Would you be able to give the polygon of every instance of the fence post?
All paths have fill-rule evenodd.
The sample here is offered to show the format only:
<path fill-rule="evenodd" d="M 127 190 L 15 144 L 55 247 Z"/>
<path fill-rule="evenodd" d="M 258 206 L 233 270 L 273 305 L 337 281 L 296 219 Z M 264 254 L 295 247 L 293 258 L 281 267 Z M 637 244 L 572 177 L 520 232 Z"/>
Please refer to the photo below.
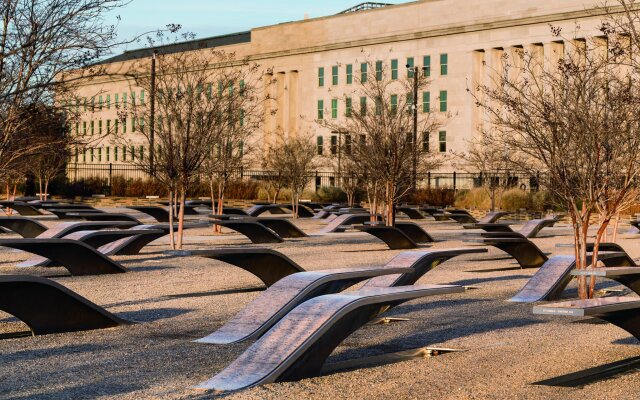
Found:
<path fill-rule="evenodd" d="M 112 163 L 109 163 L 109 177 L 108 184 L 109 192 L 109 196 L 111 196 L 112 192 L 112 180 L 113 168 Z"/>
<path fill-rule="evenodd" d="M 457 187 L 457 173 L 455 170 L 453 173 L 453 186 L 454 194 L 456 193 Z"/>
<path fill-rule="evenodd" d="M 240 179 L 241 177 L 240 181 L 243 181 L 244 175 L 243 166 L 241 166 L 240 169 Z"/>
<path fill-rule="evenodd" d="M 427 173 L 427 185 L 428 189 L 431 189 L 431 173 L 429 170 Z"/>

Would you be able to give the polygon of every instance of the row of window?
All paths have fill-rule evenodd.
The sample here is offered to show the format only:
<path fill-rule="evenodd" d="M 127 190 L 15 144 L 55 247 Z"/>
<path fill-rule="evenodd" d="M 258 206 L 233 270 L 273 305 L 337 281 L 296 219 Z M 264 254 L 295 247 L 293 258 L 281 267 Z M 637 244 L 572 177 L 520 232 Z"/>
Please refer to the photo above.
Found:
<path fill-rule="evenodd" d="M 448 76 L 448 54 L 440 54 L 440 76 Z M 431 55 L 423 56 L 423 64 L 422 69 L 426 77 L 430 77 L 432 72 L 431 63 Z M 391 71 L 391 79 L 396 81 L 399 77 L 399 63 L 398 59 L 392 59 L 390 63 Z M 335 86 L 339 84 L 339 77 L 340 67 L 336 65 L 331 67 L 331 85 Z M 407 73 L 407 78 L 413 78 L 414 74 L 415 60 L 413 56 L 406 59 Z M 345 64 L 345 74 L 346 84 L 353 84 L 353 64 Z M 368 63 L 360 63 L 360 82 L 365 83 L 368 78 Z M 376 61 L 375 66 L 376 80 L 382 80 L 383 75 L 384 61 Z M 325 67 L 318 67 L 318 86 L 321 87 L 325 86 Z"/>
<path fill-rule="evenodd" d="M 106 109 L 110 109 L 112 104 L 112 98 L 110 93 L 105 95 L 100 95 L 89 98 L 85 97 L 81 99 L 80 98 L 76 99 L 76 110 L 79 111 L 81 107 L 85 111 L 89 110 L 89 111 Z M 135 92 L 118 94 L 118 93 L 114 94 L 113 103 L 116 107 L 120 104 L 124 105 L 129 104 L 136 105 L 136 102 L 144 106 L 145 102 L 145 91 L 141 90 L 137 97 Z M 67 104 L 67 106 L 71 106 L 73 104 Z"/>
<path fill-rule="evenodd" d="M 448 105 L 447 101 L 448 97 L 448 92 L 445 90 L 439 92 L 439 105 L 438 110 L 441 112 L 448 112 Z M 431 94 L 428 90 L 422 93 L 422 111 L 426 113 L 431 112 Z M 324 100 L 317 100 L 317 119 L 322 121 L 325 117 L 325 104 Z M 331 119 L 338 119 L 338 99 L 331 99 Z M 352 98 L 349 97 L 345 99 L 345 116 L 350 118 L 352 111 L 353 103 Z M 360 97 L 360 113 L 364 115 L 367 110 L 367 97 Z M 391 95 L 390 98 L 392 112 L 397 111 L 398 103 L 398 95 Z M 378 101 L 376 101 L 376 115 L 381 113 L 382 104 Z M 413 102 L 413 94 L 407 94 L 407 103 L 410 104 Z"/>
<path fill-rule="evenodd" d="M 144 129 L 145 121 L 143 118 L 131 118 L 122 120 L 117 119 L 111 120 L 85 121 L 76 123 L 75 128 L 75 134 L 79 136 L 96 135 L 103 135 L 103 128 L 105 134 L 112 134 L 127 133 L 128 122 L 132 133 L 138 130 L 142 131 Z"/>
<path fill-rule="evenodd" d="M 438 151 L 442 153 L 447 152 L 447 135 L 446 131 L 438 131 Z M 338 135 L 330 135 L 330 144 L 329 149 L 331 155 L 338 155 Z M 430 142 L 430 134 L 425 132 L 422 136 L 422 151 L 427 152 L 431 151 Z M 316 148 L 317 150 L 317 155 L 325 155 L 324 140 L 324 136 L 317 136 Z M 352 138 L 350 135 L 345 135 L 345 152 L 350 153 Z M 364 140 L 363 136 L 360 140 Z"/>
<path fill-rule="evenodd" d="M 110 147 L 88 148 L 83 150 L 76 147 L 74 157 L 75 163 L 95 163 L 117 161 L 133 161 L 144 158 L 144 146 L 140 145 L 139 147 L 132 146 Z"/>

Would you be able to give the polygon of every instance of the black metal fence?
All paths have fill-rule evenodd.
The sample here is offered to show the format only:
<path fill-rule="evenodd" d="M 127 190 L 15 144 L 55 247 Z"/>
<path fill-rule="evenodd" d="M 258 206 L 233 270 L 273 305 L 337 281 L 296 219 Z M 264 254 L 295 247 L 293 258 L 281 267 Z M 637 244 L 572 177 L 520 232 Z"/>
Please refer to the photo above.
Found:
<path fill-rule="evenodd" d="M 417 176 L 417 186 L 421 188 L 445 188 L 457 190 L 478 187 L 488 182 L 503 187 L 516 187 L 528 191 L 538 191 L 543 185 L 543 180 L 539 174 L 534 176 L 529 174 L 508 172 L 504 171 L 490 174 L 477 174 L 462 172 L 431 172 Z M 111 164 L 68 164 L 67 169 L 67 177 L 70 182 L 80 182 L 92 179 L 98 179 L 103 181 L 106 188 L 110 188 L 114 177 L 120 177 L 126 180 L 133 179 L 149 179 L 150 177 L 145 171 L 134 165 L 109 163 Z M 337 186 L 339 181 L 337 172 L 327 171 L 316 171 L 312 173 L 311 185 L 317 189 L 323 186 Z M 273 172 L 261 170 L 239 169 L 232 174 L 236 180 L 266 180 Z"/>

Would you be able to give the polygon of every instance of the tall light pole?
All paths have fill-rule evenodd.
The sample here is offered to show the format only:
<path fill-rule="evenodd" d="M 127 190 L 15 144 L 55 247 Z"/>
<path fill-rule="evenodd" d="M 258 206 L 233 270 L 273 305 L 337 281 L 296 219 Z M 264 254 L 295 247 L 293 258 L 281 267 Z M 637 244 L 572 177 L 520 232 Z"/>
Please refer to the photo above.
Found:
<path fill-rule="evenodd" d="M 418 91 L 419 67 L 413 67 L 408 64 L 406 66 L 409 71 L 413 72 L 413 100 L 412 104 L 413 120 L 413 127 L 412 138 L 413 142 L 412 149 L 412 188 L 414 192 L 417 187 L 417 155 L 418 117 Z"/>
<path fill-rule="evenodd" d="M 149 164 L 151 175 L 154 175 L 155 171 L 154 165 L 155 141 L 155 97 L 156 87 L 155 83 L 156 77 L 156 62 L 157 50 L 154 50 L 151 61 L 150 100 L 150 116 L 149 125 L 150 132 L 149 141 L 150 145 L 149 154 Z"/>

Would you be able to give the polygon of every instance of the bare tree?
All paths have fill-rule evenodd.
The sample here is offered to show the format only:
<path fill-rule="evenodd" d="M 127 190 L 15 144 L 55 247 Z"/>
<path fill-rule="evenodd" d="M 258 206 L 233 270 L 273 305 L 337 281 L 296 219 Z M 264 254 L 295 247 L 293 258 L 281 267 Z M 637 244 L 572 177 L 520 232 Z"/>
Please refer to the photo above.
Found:
<path fill-rule="evenodd" d="M 564 40 L 566 48 L 562 52 L 543 56 L 538 51 L 522 51 L 514 60 L 504 55 L 502 68 L 495 70 L 495 78 L 490 85 L 479 85 L 472 92 L 478 104 L 486 113 L 490 123 L 483 134 L 489 142 L 509 148 L 520 156 L 520 169 L 531 171 L 541 170 L 548 175 L 547 189 L 567 209 L 572 221 L 575 243 L 576 267 L 580 269 L 597 265 L 598 246 L 611 219 L 629 199 L 636 196 L 635 185 L 640 169 L 640 95 L 639 76 L 637 70 L 619 67 L 619 59 L 629 53 L 609 53 L 598 40 L 572 39 Z M 593 262 L 588 265 L 586 247 L 589 238 L 588 231 L 592 225 L 591 218 L 597 214 L 599 206 L 601 221 L 595 238 Z M 578 279 L 580 296 L 585 299 L 593 294 L 595 280 Z M 551 29 L 560 38 L 562 33 L 559 28 Z"/>
<path fill-rule="evenodd" d="M 345 95 L 342 101 L 346 111 L 342 118 L 320 120 L 320 124 L 338 132 L 347 132 L 342 153 L 362 175 L 369 199 L 371 213 L 376 213 L 379 204 L 384 203 L 386 225 L 395 225 L 395 206 L 409 192 L 413 185 L 413 162 L 415 157 L 418 174 L 436 168 L 441 165 L 444 159 L 443 155 L 433 152 L 422 143 L 428 144 L 428 136 L 442 126 L 449 116 L 446 112 L 437 113 L 430 109 L 419 114 L 417 132 L 417 143 L 413 142 L 414 123 L 412 109 L 414 82 L 421 94 L 428 87 L 429 81 L 422 73 L 418 73 L 415 82 L 411 78 L 395 79 L 381 62 L 367 61 L 368 72 L 362 75 L 367 79 L 356 79 L 355 89 Z"/>
<path fill-rule="evenodd" d="M 313 176 L 313 171 L 319 167 L 320 161 L 316 155 L 316 148 L 308 135 L 287 136 L 280 134 L 273 144 L 267 148 L 263 162 L 267 169 L 276 173 L 280 178 L 279 182 L 291 190 L 291 199 L 294 218 L 298 218 L 299 203 L 301 195 L 310 182 Z"/>
<path fill-rule="evenodd" d="M 129 104 L 127 109 L 119 110 L 119 117 L 123 119 L 129 116 L 136 122 L 136 135 L 119 138 L 132 145 L 141 141 L 148 152 L 153 151 L 153 165 L 149 156 L 136 158 L 135 162 L 166 185 L 172 199 L 179 205 L 178 218 L 177 247 L 181 248 L 183 243 L 184 207 L 187 194 L 193 183 L 198 179 L 207 160 L 215 156 L 218 148 L 228 163 L 243 156 L 239 141 L 244 138 L 248 129 L 256 126 L 255 116 L 258 112 L 248 108 L 249 103 L 257 100 L 258 94 L 247 78 L 258 73 L 258 67 L 245 60 L 237 60 L 234 54 L 216 50 L 202 50 L 192 52 L 158 53 L 156 57 L 156 74 L 154 82 L 148 72 L 148 60 L 141 60 L 132 67 L 131 75 L 136 86 L 150 93 L 155 93 L 155 111 L 153 115 L 147 104 L 138 103 Z M 228 151 L 235 143 L 236 147 L 230 158 Z M 189 38 L 183 35 L 181 39 Z"/>

